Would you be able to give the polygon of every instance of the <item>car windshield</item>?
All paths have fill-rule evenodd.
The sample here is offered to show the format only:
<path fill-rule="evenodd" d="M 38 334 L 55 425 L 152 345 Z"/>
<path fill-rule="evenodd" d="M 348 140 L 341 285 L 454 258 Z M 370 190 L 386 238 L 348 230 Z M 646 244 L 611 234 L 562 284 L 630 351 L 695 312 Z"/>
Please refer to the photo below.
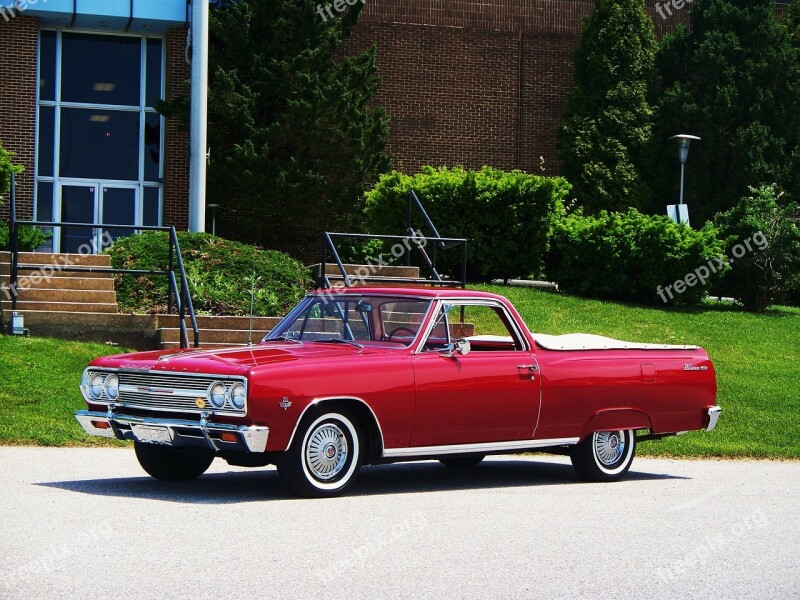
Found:
<path fill-rule="evenodd" d="M 367 344 L 378 344 L 389 347 L 408 347 L 415 339 L 432 302 L 428 299 L 395 296 L 341 294 L 308 296 L 274 329 L 262 341 L 280 340 L 305 341 L 331 344 L 345 342 L 357 347 Z"/>

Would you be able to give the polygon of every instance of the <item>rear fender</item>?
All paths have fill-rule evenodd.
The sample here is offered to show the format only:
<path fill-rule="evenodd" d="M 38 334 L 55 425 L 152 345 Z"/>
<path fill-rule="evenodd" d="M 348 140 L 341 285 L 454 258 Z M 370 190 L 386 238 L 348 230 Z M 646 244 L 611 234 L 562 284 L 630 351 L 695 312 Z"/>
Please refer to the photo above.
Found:
<path fill-rule="evenodd" d="M 641 411 L 634 409 L 612 409 L 600 411 L 593 416 L 585 426 L 580 439 L 585 439 L 589 434 L 599 431 L 652 429 L 652 424 L 648 415 Z"/>

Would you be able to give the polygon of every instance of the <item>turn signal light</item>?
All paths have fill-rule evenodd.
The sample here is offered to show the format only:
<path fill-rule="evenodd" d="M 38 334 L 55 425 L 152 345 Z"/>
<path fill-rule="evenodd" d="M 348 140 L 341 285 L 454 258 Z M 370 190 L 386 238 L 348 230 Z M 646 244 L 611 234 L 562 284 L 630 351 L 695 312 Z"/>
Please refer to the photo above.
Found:
<path fill-rule="evenodd" d="M 98 429 L 110 429 L 110 425 L 108 422 L 92 421 L 92 425 Z"/>
<path fill-rule="evenodd" d="M 224 442 L 231 442 L 235 443 L 238 441 L 236 435 L 231 433 L 222 433 L 220 436 L 220 440 Z"/>

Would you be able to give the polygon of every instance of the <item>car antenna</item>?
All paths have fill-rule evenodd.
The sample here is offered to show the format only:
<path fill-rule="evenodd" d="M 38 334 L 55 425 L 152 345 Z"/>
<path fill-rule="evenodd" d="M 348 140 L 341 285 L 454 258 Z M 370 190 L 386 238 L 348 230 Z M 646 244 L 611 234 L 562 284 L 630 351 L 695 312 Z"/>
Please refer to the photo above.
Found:
<path fill-rule="evenodd" d="M 253 245 L 253 262 L 251 286 L 250 299 L 249 322 L 248 347 L 252 347 L 253 322 L 254 304 L 254 293 L 256 274 L 256 249 Z"/>

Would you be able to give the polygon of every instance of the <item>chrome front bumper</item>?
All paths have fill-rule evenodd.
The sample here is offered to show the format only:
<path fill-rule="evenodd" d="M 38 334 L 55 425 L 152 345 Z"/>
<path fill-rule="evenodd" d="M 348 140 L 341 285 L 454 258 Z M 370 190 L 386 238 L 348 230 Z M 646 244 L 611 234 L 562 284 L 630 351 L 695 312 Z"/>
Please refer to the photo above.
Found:
<path fill-rule="evenodd" d="M 208 449 L 217 452 L 224 451 L 258 453 L 265 452 L 268 439 L 269 429 L 265 427 L 251 426 L 241 426 L 213 423 L 204 418 L 199 421 L 142 417 L 118 414 L 110 411 L 106 413 L 81 410 L 76 413 L 76 418 L 88 435 L 177 447 Z"/>
<path fill-rule="evenodd" d="M 708 409 L 709 423 L 706 429 L 707 432 L 714 430 L 717 424 L 720 415 L 722 411 L 722 408 L 718 406 L 715 406 Z"/>

